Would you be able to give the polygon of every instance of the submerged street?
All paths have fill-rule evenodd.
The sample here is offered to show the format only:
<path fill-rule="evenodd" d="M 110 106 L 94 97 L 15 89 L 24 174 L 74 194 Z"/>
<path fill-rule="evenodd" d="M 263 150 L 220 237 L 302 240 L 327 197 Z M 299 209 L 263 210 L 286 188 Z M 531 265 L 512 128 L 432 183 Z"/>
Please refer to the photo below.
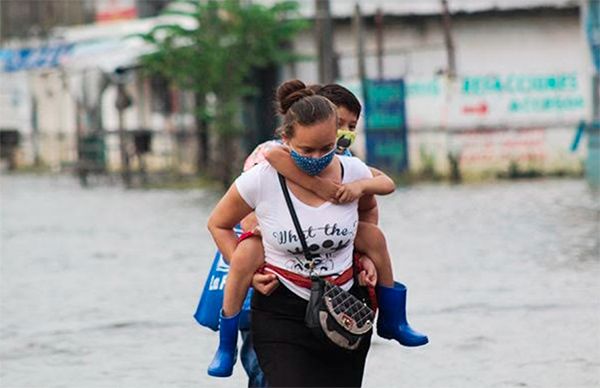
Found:
<path fill-rule="evenodd" d="M 215 248 L 205 226 L 208 215 L 221 194 L 206 190 L 125 190 L 119 187 L 80 188 L 76 179 L 66 176 L 9 175 L 0 177 L 1 213 L 1 262 L 0 379 L 3 387 L 242 387 L 247 383 L 239 361 L 231 379 L 215 379 L 205 374 L 217 342 L 217 334 L 197 325 L 192 318 Z M 382 226 L 394 258 L 395 277 L 408 286 L 408 317 L 413 327 L 429 335 L 430 344 L 417 349 L 406 348 L 375 336 L 365 371 L 364 387 L 598 387 L 600 381 L 600 201 L 580 179 L 499 182 L 457 186 L 424 184 L 399 189 L 392 195 L 379 199 Z"/>

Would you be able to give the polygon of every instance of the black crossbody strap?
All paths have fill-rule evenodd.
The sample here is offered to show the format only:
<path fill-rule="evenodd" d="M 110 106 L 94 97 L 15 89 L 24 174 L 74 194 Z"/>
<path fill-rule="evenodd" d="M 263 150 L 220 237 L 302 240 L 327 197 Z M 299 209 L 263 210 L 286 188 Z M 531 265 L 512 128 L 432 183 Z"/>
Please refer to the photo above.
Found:
<path fill-rule="evenodd" d="M 285 179 L 282 175 L 278 173 L 279 180 L 281 185 L 282 189 L 292 220 L 301 243 L 304 255 L 307 261 L 312 261 L 313 257 L 308 248 L 305 237 L 303 232 L 293 205 Z"/>
<path fill-rule="evenodd" d="M 286 202 L 289 211 L 295 228 L 301 243 L 304 255 L 307 261 L 312 261 L 314 256 L 311 253 L 308 247 L 304 234 L 291 199 L 287 185 L 284 176 L 279 173 L 278 172 L 278 176 L 280 183 Z M 341 177 L 343 181 L 345 171 L 343 163 L 340 162 L 341 172 Z"/>

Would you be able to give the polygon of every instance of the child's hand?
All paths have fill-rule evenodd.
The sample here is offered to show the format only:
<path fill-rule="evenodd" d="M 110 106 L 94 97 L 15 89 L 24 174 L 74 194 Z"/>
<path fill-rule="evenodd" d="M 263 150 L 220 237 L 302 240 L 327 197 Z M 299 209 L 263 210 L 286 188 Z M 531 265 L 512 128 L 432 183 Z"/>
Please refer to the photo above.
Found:
<path fill-rule="evenodd" d="M 338 191 L 342 186 L 330 179 L 319 179 L 318 184 L 314 188 L 313 192 L 321 198 L 325 200 L 337 203 L 336 195 Z"/>
<path fill-rule="evenodd" d="M 354 201 L 359 199 L 363 194 L 363 187 L 360 181 L 357 181 L 342 185 L 339 189 L 336 194 L 336 198 L 338 203 L 346 203 Z"/>
<path fill-rule="evenodd" d="M 359 274 L 358 278 L 360 286 L 368 286 L 375 287 L 377 283 L 377 274 L 375 266 L 371 259 L 363 255 L 359 260 L 363 268 L 363 269 Z"/>

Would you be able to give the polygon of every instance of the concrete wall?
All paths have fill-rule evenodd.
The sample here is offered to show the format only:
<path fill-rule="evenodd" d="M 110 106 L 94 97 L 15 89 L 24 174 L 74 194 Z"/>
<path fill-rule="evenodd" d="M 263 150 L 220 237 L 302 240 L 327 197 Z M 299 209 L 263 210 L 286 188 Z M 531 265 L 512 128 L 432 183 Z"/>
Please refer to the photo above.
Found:
<path fill-rule="evenodd" d="M 567 71 L 588 70 L 588 50 L 579 22 L 579 11 L 575 9 L 562 10 L 546 10 L 466 15 L 455 15 L 452 20 L 452 28 L 456 52 L 457 70 L 459 74 L 517 71 Z M 446 56 L 440 17 L 425 16 L 421 17 L 384 17 L 384 78 L 397 78 L 407 76 L 431 76 L 446 68 Z M 357 79 L 357 66 L 354 35 L 349 19 L 337 21 L 335 26 L 334 47 L 339 56 L 340 80 Z M 377 77 L 376 48 L 374 24 L 367 19 L 365 25 L 365 44 L 367 77 Z M 295 71 L 288 71 L 287 75 L 293 75 L 310 82 L 316 82 L 318 77 L 316 60 L 294 64 Z M 294 47 L 298 53 L 316 58 L 316 47 L 313 31 L 305 31 L 296 41 Z"/>

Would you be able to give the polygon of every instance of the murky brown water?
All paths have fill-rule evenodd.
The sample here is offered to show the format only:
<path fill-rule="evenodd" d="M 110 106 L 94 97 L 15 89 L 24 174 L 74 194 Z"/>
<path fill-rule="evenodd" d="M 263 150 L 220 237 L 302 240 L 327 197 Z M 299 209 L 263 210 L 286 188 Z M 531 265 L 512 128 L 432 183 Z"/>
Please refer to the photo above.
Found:
<path fill-rule="evenodd" d="M 215 248 L 205 229 L 206 217 L 219 195 L 202 191 L 126 191 L 116 187 L 100 187 L 84 190 L 71 177 L 2 176 L 1 181 L 1 275 L 0 386 L 5 387 L 242 387 L 246 381 L 240 364 L 231 379 L 210 379 L 205 372 L 217 340 L 215 334 L 194 324 L 192 315 Z M 580 180 L 552 180 L 459 186 L 420 185 L 400 190 L 380 201 L 382 220 L 394 256 L 396 277 L 409 285 L 409 318 L 414 326 L 430 335 L 431 343 L 424 348 L 410 349 L 376 338 L 368 358 L 365 387 L 600 387 L 600 203 Z"/>

